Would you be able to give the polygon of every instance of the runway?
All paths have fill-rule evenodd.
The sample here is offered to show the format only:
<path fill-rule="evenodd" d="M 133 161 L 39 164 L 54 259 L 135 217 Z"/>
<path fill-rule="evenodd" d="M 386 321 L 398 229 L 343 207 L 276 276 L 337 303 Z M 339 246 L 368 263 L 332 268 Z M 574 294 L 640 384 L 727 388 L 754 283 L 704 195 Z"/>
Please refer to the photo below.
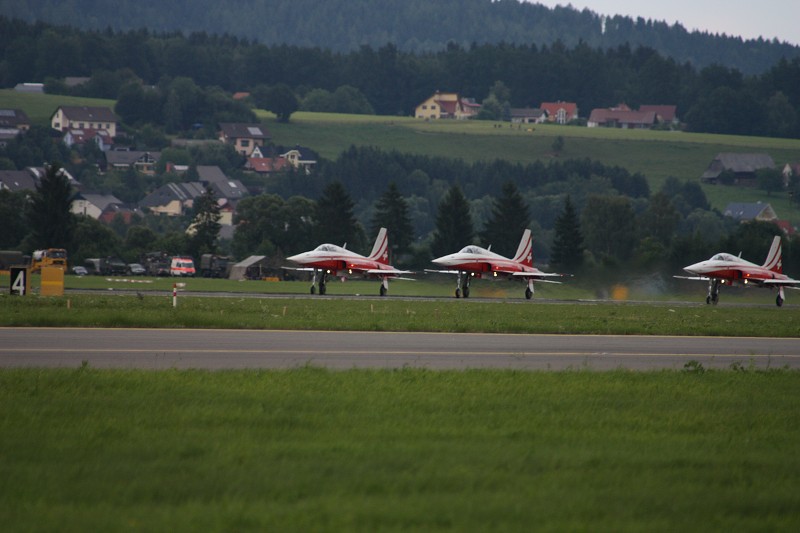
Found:
<path fill-rule="evenodd" d="M 707 369 L 737 366 L 760 369 L 779 368 L 800 369 L 800 339 L 790 338 L 626 336 L 409 333 L 172 329 L 12 328 L 0 328 L 0 367 L 77 367 L 85 363 L 96 368 L 149 369 L 285 369 L 310 366 L 339 370 L 362 368 L 398 369 L 408 367 L 440 370 L 449 369 L 584 370 L 601 371 L 619 369 L 642 371 L 665 369 L 679 370 L 695 362 Z"/>

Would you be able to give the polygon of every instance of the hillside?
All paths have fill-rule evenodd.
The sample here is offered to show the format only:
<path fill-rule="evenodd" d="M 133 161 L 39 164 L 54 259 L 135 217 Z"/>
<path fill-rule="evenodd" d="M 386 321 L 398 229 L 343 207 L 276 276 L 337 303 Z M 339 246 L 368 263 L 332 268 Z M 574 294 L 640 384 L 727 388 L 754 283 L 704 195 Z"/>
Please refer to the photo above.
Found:
<path fill-rule="evenodd" d="M 259 117 L 267 124 L 274 143 L 285 146 L 300 144 L 310 147 L 326 159 L 334 159 L 351 146 L 374 146 L 384 150 L 461 159 L 469 163 L 498 159 L 521 164 L 553 160 L 552 143 L 559 136 L 564 137 L 564 148 L 559 159 L 587 158 L 643 174 L 648 180 L 651 191 L 657 191 L 667 177 L 674 176 L 683 181 L 697 180 L 713 157 L 720 152 L 767 152 L 778 165 L 800 161 L 800 140 L 658 131 L 647 131 L 540 125 L 521 128 L 507 126 L 498 128 L 490 121 L 440 121 L 426 122 L 406 117 L 296 113 L 288 124 L 279 123 L 270 112 L 258 111 Z M 779 216 L 800 225 L 800 209 L 784 194 L 771 194 L 755 189 L 704 185 L 704 190 L 713 207 L 721 209 L 730 202 L 770 202 Z M 56 107 L 63 103 L 97 105 L 113 105 L 113 101 L 79 99 L 53 95 L 31 95 L 0 89 L 0 107 L 22 108 L 37 124 L 46 124 Z"/>
<path fill-rule="evenodd" d="M 473 44 L 500 43 L 551 45 L 558 41 L 571 48 L 582 41 L 593 48 L 609 49 L 624 45 L 650 47 L 680 63 L 688 62 L 699 68 L 715 63 L 735 68 L 747 74 L 761 73 L 782 58 L 800 57 L 800 47 L 773 41 L 751 40 L 686 30 L 682 25 L 618 16 L 604 19 L 594 12 L 566 7 L 549 8 L 516 0 L 372 0 L 368 2 L 348 0 L 277 0 L 247 3 L 243 9 L 241 3 L 228 0 L 196 0 L 192 2 L 162 2 L 154 0 L 120 0 L 112 3 L 93 0 L 0 0 L 0 14 L 29 21 L 41 21 L 99 31 L 109 28 L 120 30 L 145 29 L 159 33 L 180 31 L 233 36 L 270 45 L 286 44 L 345 52 L 367 45 L 378 48 L 392 42 L 403 51 L 426 52 L 444 49 L 451 42 L 466 48 Z"/>

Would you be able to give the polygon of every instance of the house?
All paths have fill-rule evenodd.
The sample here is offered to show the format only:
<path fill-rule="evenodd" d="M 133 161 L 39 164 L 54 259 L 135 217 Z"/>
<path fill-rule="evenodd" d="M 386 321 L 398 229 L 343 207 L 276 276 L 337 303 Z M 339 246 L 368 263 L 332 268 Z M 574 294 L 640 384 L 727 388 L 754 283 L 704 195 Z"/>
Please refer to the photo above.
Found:
<path fill-rule="evenodd" d="M 205 186 L 199 182 L 191 182 L 189 183 L 170 183 L 166 184 L 152 192 L 139 202 L 139 207 L 148 209 L 152 212 L 158 214 L 164 214 L 170 216 L 178 216 L 182 215 L 193 207 L 194 200 L 204 194 L 205 190 Z"/>
<path fill-rule="evenodd" d="M 23 170 L 0 170 L 0 190 L 6 189 L 12 191 L 35 191 L 40 181 L 44 176 L 46 172 L 45 167 L 28 167 Z M 61 174 L 65 176 L 72 187 L 77 190 L 80 190 L 80 185 L 68 171 L 62 167 Z"/>
<path fill-rule="evenodd" d="M 721 175 L 728 170 L 732 175 L 733 183 L 739 185 L 746 185 L 753 186 L 757 185 L 757 180 L 756 171 L 763 169 L 774 169 L 775 165 L 772 157 L 767 154 L 761 153 L 719 153 L 711 162 L 701 177 L 701 182 L 712 184 L 717 184 Z"/>
<path fill-rule="evenodd" d="M 15 135 L 20 132 L 27 131 L 30 127 L 30 121 L 27 115 L 24 111 L 17 109 L 0 109 L 0 130 L 14 130 Z"/>
<path fill-rule="evenodd" d="M 244 167 L 246 171 L 254 172 L 258 174 L 265 175 L 286 171 L 289 169 L 289 162 L 283 157 L 277 156 L 279 157 L 252 157 L 247 160 Z"/>
<path fill-rule="evenodd" d="M 608 108 L 601 108 L 593 109 L 587 122 L 587 127 L 607 127 L 627 129 L 649 129 L 657 124 L 657 113 L 654 111 L 631 110 L 626 104 L 621 104 L 616 107 Z"/>
<path fill-rule="evenodd" d="M 656 116 L 656 119 L 659 123 L 675 125 L 679 124 L 679 120 L 677 116 L 677 106 L 673 105 L 643 105 L 645 104 L 639 106 L 639 112 L 655 112 Z"/>
<path fill-rule="evenodd" d="M 547 112 L 540 108 L 511 108 L 510 111 L 511 122 L 519 124 L 528 124 L 533 123 L 540 124 L 546 122 L 548 117 Z"/>
<path fill-rule="evenodd" d="M 414 117 L 428 120 L 443 119 L 447 118 L 460 120 L 472 118 L 476 115 L 480 109 L 480 105 L 476 103 L 474 99 L 470 98 L 463 98 L 457 93 L 442 93 L 438 91 L 421 103 L 415 109 Z"/>
<path fill-rule="evenodd" d="M 263 125 L 259 124 L 239 123 L 219 123 L 219 140 L 228 144 L 232 144 L 237 152 L 245 156 L 249 157 L 252 153 L 255 147 L 262 146 L 270 139 L 270 134 Z"/>
<path fill-rule="evenodd" d="M 15 92 L 19 92 L 33 94 L 44 94 L 44 83 L 19 83 L 14 87 Z"/>
<path fill-rule="evenodd" d="M 297 145 L 295 147 L 280 155 L 280 157 L 284 158 L 289 164 L 297 170 L 303 169 L 307 175 L 309 174 L 318 161 L 315 153 L 311 149 Z"/>
<path fill-rule="evenodd" d="M 77 194 L 71 205 L 71 212 L 74 214 L 88 216 L 95 219 L 100 219 L 102 214 L 108 210 L 111 205 L 121 206 L 124 203 L 114 196 L 109 194 L 82 193 L 82 192 Z"/>
<path fill-rule="evenodd" d="M 51 117 L 51 127 L 56 130 L 63 132 L 67 132 L 71 130 L 91 130 L 107 132 L 107 135 L 112 138 L 117 135 L 117 117 L 110 108 L 104 107 L 70 106 L 59 106 Z"/>
<path fill-rule="evenodd" d="M 540 105 L 540 108 L 547 113 L 547 121 L 550 122 L 560 124 L 565 124 L 578 119 L 578 108 L 576 103 L 559 101 L 557 102 L 545 102 Z"/>
<path fill-rule="evenodd" d="M 132 168 L 139 172 L 150 176 L 155 175 L 156 169 L 156 165 L 161 156 L 160 152 L 125 150 L 113 150 L 105 152 L 106 161 L 108 169 L 121 170 Z"/>
<path fill-rule="evenodd" d="M 0 170 L 0 190 L 8 190 L 12 192 L 23 191 L 35 191 L 38 181 L 34 174 L 26 170 Z"/>
<path fill-rule="evenodd" d="M 249 194 L 246 188 L 239 180 L 233 180 L 226 176 L 218 166 L 197 166 L 198 178 L 203 185 L 211 188 L 218 199 L 224 199 L 236 203 Z"/>
<path fill-rule="evenodd" d="M 63 135 L 63 142 L 66 146 L 71 147 L 77 145 L 81 146 L 91 142 L 95 143 L 101 151 L 106 152 L 112 149 L 114 143 L 113 138 L 106 130 L 88 129 L 70 129 Z"/>
<path fill-rule="evenodd" d="M 759 221 L 777 221 L 778 218 L 770 204 L 758 202 L 756 203 L 729 203 L 723 212 L 724 215 L 731 217 L 740 222 Z"/>

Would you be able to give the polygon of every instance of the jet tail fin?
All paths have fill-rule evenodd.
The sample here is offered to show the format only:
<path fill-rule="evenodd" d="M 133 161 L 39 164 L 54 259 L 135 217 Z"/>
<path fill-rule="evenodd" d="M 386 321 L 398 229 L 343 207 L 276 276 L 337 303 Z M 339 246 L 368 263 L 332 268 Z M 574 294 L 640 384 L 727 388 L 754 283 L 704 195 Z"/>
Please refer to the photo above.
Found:
<path fill-rule="evenodd" d="M 763 267 L 773 272 L 782 274 L 782 253 L 781 236 L 775 236 Z"/>
<path fill-rule="evenodd" d="M 513 260 L 528 266 L 533 266 L 532 242 L 531 229 L 525 229 L 517 251 Z"/>
<path fill-rule="evenodd" d="M 389 263 L 387 228 L 380 228 L 372 250 L 368 258 L 369 259 L 385 264 Z"/>

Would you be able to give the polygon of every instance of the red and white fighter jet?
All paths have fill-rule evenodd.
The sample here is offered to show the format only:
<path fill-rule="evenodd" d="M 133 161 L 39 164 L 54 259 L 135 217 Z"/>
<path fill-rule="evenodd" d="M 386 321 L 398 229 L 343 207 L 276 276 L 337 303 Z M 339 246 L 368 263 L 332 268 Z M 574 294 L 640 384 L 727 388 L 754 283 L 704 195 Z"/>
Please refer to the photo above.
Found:
<path fill-rule="evenodd" d="M 517 251 L 513 259 L 502 256 L 487 249 L 474 245 L 467 246 L 456 253 L 433 259 L 433 263 L 452 268 L 448 270 L 426 270 L 427 272 L 451 274 L 457 275 L 457 287 L 455 293 L 456 298 L 468 298 L 471 278 L 485 278 L 493 279 L 497 278 L 520 279 L 526 281 L 527 285 L 525 292 L 526 299 L 531 299 L 534 292 L 534 282 L 561 283 L 544 278 L 563 277 L 563 274 L 549 273 L 542 272 L 533 266 L 532 242 L 531 229 L 525 229 Z"/>
<path fill-rule="evenodd" d="M 380 295 L 385 296 L 388 291 L 388 279 L 392 278 L 401 279 L 409 279 L 399 277 L 414 272 L 397 269 L 388 264 L 388 238 L 386 228 L 381 228 L 379 232 L 370 255 L 367 257 L 348 250 L 344 247 L 331 244 L 323 244 L 311 251 L 300 253 L 286 259 L 303 266 L 301 267 L 282 267 L 289 270 L 314 272 L 310 293 L 315 294 L 315 286 L 319 285 L 319 294 L 323 296 L 326 292 L 326 286 L 329 276 L 345 278 L 354 277 L 377 279 L 381 280 Z"/>
<path fill-rule="evenodd" d="M 706 303 L 717 305 L 719 298 L 719 290 L 721 285 L 737 285 L 775 288 L 779 291 L 775 304 L 780 307 L 785 300 L 784 287 L 797 288 L 800 282 L 783 274 L 782 259 L 781 236 L 775 236 L 764 264 L 760 266 L 733 255 L 725 253 L 719 253 L 707 260 L 684 267 L 684 270 L 695 276 L 675 276 L 675 278 L 705 281 L 709 282 Z"/>

